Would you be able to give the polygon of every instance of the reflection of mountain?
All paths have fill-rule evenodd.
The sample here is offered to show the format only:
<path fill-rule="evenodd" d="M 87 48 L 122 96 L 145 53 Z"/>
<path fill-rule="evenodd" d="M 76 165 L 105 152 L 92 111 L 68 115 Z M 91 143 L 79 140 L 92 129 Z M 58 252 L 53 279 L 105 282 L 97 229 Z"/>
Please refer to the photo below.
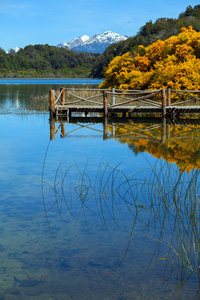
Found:
<path fill-rule="evenodd" d="M 142 152 L 147 152 L 151 154 L 157 158 L 162 158 L 168 162 L 174 163 L 179 167 L 181 172 L 186 171 L 186 169 L 188 173 L 193 169 L 200 169 L 200 125 L 171 125 L 139 124 L 132 123 L 128 124 L 119 124 L 115 126 L 115 137 L 122 143 L 127 143 L 130 148 L 132 149 L 135 154 Z M 110 127 L 109 130 L 113 130 Z"/>

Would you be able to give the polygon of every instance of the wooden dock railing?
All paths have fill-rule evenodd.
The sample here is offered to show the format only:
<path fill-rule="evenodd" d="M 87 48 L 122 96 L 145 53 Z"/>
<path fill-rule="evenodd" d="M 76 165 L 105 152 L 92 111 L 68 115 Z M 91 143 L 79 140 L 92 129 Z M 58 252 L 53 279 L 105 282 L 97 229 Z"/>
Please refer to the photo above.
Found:
<path fill-rule="evenodd" d="M 77 89 L 61 88 L 56 97 L 56 92 L 50 89 L 50 117 L 57 117 L 61 115 L 66 115 L 70 117 L 72 113 L 80 112 L 85 114 L 86 117 L 88 113 L 103 113 L 104 117 L 106 117 L 110 114 L 115 114 L 122 113 L 124 118 L 128 112 L 129 116 L 134 112 L 141 113 L 160 113 L 164 117 L 182 113 L 200 113 L 200 98 L 197 96 L 200 91 L 179 91 L 170 89 L 170 88 L 158 90 L 124 90 L 110 89 L 106 90 L 100 89 Z"/>

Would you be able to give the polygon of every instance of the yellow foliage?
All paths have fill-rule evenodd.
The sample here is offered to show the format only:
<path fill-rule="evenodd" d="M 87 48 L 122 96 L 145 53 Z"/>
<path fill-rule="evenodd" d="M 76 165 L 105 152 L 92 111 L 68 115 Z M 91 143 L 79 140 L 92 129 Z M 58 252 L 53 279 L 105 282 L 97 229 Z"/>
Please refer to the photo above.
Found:
<path fill-rule="evenodd" d="M 170 87 L 174 89 L 200 90 L 200 32 L 196 32 L 191 26 L 188 28 L 182 28 L 182 32 L 178 36 L 173 36 L 164 41 L 159 40 L 148 47 L 138 46 L 138 52 L 143 54 L 139 54 L 127 52 L 124 55 L 115 57 L 109 65 L 105 73 L 106 79 L 100 86 L 100 88 L 113 88 L 111 87 L 127 89 L 157 89 Z"/>
<path fill-rule="evenodd" d="M 136 56 L 134 61 L 135 65 L 136 68 L 140 70 L 139 71 L 145 72 L 145 71 L 149 70 L 151 63 L 148 57 L 146 56 Z"/>
<path fill-rule="evenodd" d="M 122 125 L 118 128 L 116 128 L 115 136 L 119 136 L 129 132 L 129 137 L 123 136 L 125 137 L 120 138 L 120 142 L 124 144 L 127 143 L 132 150 L 138 153 L 141 152 L 147 152 L 158 159 L 162 158 L 166 161 L 170 163 L 175 163 L 179 168 L 180 172 L 189 172 L 194 169 L 200 169 L 200 145 L 199 141 L 200 133 L 200 125 L 180 126 L 182 125 L 172 125 L 168 127 L 169 139 L 166 138 L 164 143 L 161 142 L 162 126 L 156 127 L 152 130 L 151 126 L 148 130 L 149 124 L 139 124 L 131 123 L 128 125 Z M 141 131 L 144 137 L 145 138 L 137 138 Z M 180 138 L 183 133 L 184 139 Z M 188 139 L 185 139 L 187 135 Z M 134 147 L 131 146 L 134 144 Z"/>

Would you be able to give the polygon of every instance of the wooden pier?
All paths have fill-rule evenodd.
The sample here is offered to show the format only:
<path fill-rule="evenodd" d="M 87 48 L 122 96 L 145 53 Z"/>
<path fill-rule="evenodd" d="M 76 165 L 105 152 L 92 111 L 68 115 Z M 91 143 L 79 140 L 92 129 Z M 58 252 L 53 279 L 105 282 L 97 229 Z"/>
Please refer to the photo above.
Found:
<path fill-rule="evenodd" d="M 97 89 L 77 89 L 61 88 L 57 95 L 54 90 L 50 90 L 50 118 L 56 118 L 65 116 L 67 119 L 78 113 L 87 117 L 90 114 L 97 114 L 101 117 L 106 117 L 118 115 L 122 115 L 124 117 L 130 117 L 136 114 L 144 115 L 145 114 L 156 114 L 162 117 L 170 117 L 175 118 L 183 114 L 200 114 L 200 100 L 199 95 L 200 91 L 179 91 L 170 89 L 152 90 L 153 91 L 145 90 L 121 90 L 111 89 L 107 90 Z"/>

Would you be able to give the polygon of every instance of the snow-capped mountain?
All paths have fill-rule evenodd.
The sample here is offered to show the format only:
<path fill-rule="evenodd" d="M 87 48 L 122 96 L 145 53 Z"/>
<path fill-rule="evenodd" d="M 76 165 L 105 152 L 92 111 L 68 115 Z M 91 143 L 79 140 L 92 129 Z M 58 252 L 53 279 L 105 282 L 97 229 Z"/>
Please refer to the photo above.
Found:
<path fill-rule="evenodd" d="M 68 47 L 69 49 L 73 49 L 72 48 L 80 46 L 87 42 L 88 39 L 89 41 L 90 37 L 86 35 L 81 36 L 83 37 L 78 37 L 74 39 L 70 42 L 61 43 L 56 46 L 59 47 Z"/>
<path fill-rule="evenodd" d="M 73 39 L 71 42 L 67 43 L 67 42 L 56 45 L 59 47 L 66 47 L 66 46 L 72 50 L 96 53 L 103 53 L 107 47 L 111 44 L 116 43 L 120 41 L 128 39 L 127 38 L 127 37 L 116 33 L 111 31 L 107 31 L 93 36 L 91 38 L 85 35 L 80 38 L 80 37 Z"/>
<path fill-rule="evenodd" d="M 103 53 L 107 47 L 111 44 L 113 44 L 123 40 L 127 40 L 127 37 L 116 33 L 111 31 L 107 31 L 100 34 L 97 34 L 91 37 L 84 35 L 82 37 L 78 37 L 69 42 L 66 42 L 58 44 L 57 47 L 66 47 L 70 49 L 75 51 L 79 51 L 97 53 Z M 16 53 L 22 48 L 16 47 L 12 49 L 10 49 L 5 53 Z"/>
<path fill-rule="evenodd" d="M 12 49 L 11 47 L 8 51 L 5 52 L 8 53 L 14 53 L 12 52 L 16 53 L 22 48 L 16 47 Z"/>

